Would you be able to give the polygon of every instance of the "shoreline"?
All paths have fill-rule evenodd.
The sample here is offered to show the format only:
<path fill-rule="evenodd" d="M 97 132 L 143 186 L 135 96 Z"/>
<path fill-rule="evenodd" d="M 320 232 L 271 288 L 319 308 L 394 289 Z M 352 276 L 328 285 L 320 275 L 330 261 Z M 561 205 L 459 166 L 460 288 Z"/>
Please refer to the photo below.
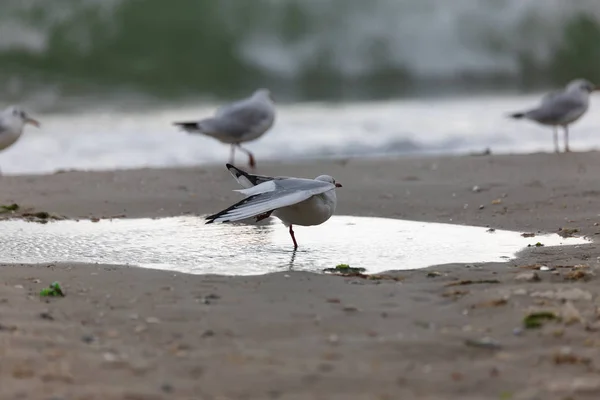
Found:
<path fill-rule="evenodd" d="M 595 242 L 581 246 L 526 248 L 516 260 L 506 263 L 440 265 L 418 270 L 391 272 L 395 279 L 374 280 L 289 271 L 257 276 L 192 275 L 133 267 L 68 263 L 1 266 L 0 305 L 1 398 L 162 399 L 265 399 L 474 399 L 488 398 L 532 399 L 597 398 L 600 391 L 600 341 L 596 338 L 600 328 L 600 288 L 597 284 L 600 254 Z M 494 156 L 430 157 L 405 159 L 326 161 L 303 164 L 260 164 L 257 173 L 311 177 L 328 172 L 345 186 L 338 191 L 338 215 L 356 215 L 487 226 L 524 232 L 538 229 L 552 234 L 566 228 L 593 239 L 600 231 L 597 208 L 600 192 L 595 190 L 600 164 L 597 153 Z M 107 172 L 70 172 L 44 176 L 1 177 L 0 204 L 14 204 L 74 219 L 123 215 L 127 218 L 151 218 L 206 213 L 223 208 L 238 198 L 237 184 L 224 167 L 131 170 Z M 559 319 L 544 321 L 539 329 L 525 329 L 524 318 L 534 311 L 545 311 Z M 60 281 L 67 295 L 63 298 L 39 298 L 39 291 L 53 281 Z"/>

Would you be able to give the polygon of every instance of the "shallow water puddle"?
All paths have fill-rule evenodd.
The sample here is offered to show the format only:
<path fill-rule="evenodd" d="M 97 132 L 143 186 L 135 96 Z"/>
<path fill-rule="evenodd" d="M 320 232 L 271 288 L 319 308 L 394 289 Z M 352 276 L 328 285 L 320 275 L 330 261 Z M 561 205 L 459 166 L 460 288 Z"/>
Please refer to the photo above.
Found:
<path fill-rule="evenodd" d="M 291 239 L 286 228 L 276 218 L 259 225 L 204 224 L 202 217 L 181 217 L 158 219 L 126 219 L 104 220 L 95 223 L 90 221 L 62 221 L 40 224 L 17 220 L 0 222 L 0 263 L 38 263 L 56 261 L 91 262 L 114 264 L 126 264 L 198 274 L 253 275 L 289 269 L 317 271 L 343 263 L 365 268 L 370 274 L 390 270 L 417 269 L 437 264 L 505 261 L 527 246 L 540 242 L 547 246 L 584 244 L 589 242 L 581 238 L 563 238 L 555 234 L 525 238 L 517 232 L 501 231 L 487 232 L 487 228 L 365 217 L 335 216 L 323 225 L 314 227 L 294 227 L 299 246 L 298 252 L 293 252 Z"/>

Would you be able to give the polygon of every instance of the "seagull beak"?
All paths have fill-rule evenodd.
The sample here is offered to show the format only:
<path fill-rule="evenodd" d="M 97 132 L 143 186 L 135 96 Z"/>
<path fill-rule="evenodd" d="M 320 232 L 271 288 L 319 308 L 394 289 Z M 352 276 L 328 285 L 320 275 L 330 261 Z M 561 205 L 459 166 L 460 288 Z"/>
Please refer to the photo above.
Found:
<path fill-rule="evenodd" d="M 341 188 L 342 186 L 343 188 L 342 184 L 336 182 L 335 185 L 335 187 Z"/>
<path fill-rule="evenodd" d="M 25 120 L 25 124 L 30 124 L 34 126 L 39 128 L 41 124 L 36 120 L 32 118 L 26 118 Z"/>
<path fill-rule="evenodd" d="M 600 86 L 595 86 L 592 91 L 600 91 Z"/>

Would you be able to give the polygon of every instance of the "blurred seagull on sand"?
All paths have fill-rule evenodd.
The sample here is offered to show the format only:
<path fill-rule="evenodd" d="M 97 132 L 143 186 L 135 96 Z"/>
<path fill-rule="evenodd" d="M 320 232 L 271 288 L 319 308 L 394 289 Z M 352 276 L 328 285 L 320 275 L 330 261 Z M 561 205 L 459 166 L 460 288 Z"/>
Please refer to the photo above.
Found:
<path fill-rule="evenodd" d="M 543 97 L 538 107 L 524 112 L 511 113 L 510 117 L 517 119 L 525 118 L 539 123 L 543 125 L 552 126 L 554 130 L 554 142 L 555 152 L 559 153 L 557 126 L 563 127 L 564 131 L 565 152 L 569 152 L 569 130 L 568 126 L 579 119 L 588 110 L 589 104 L 589 95 L 594 91 L 600 90 L 599 87 L 584 79 L 577 79 L 569 83 L 564 90 L 556 91 L 548 94 Z"/>
<path fill-rule="evenodd" d="M 224 106 L 218 109 L 213 117 L 191 122 L 175 122 L 174 125 L 178 126 L 189 133 L 200 133 L 215 138 L 223 143 L 231 145 L 230 163 L 234 164 L 234 155 L 236 146 L 248 155 L 250 168 L 254 168 L 256 164 L 253 154 L 248 150 L 240 146 L 242 144 L 259 138 L 272 127 L 275 119 L 275 108 L 272 96 L 268 89 L 258 89 L 249 97 Z"/>
<path fill-rule="evenodd" d="M 11 106 L 0 113 L 0 151 L 4 150 L 16 143 L 21 136 L 24 130 L 24 126 L 27 124 L 33 125 L 39 128 L 40 124 L 38 121 L 32 118 L 24 111 L 19 107 L 15 106 Z"/>
<path fill-rule="evenodd" d="M 288 177 L 273 177 L 253 175 L 247 173 L 230 164 L 225 164 L 228 170 L 238 182 L 247 189 L 235 190 L 247 196 L 243 200 L 220 212 L 206 217 L 207 224 L 215 222 L 233 222 L 255 217 L 257 222 L 267 218 L 272 215 L 279 218 L 289 230 L 294 246 L 294 251 L 298 246 L 292 225 L 308 226 L 319 225 L 327 221 L 334 213 L 337 205 L 336 188 L 343 187 L 334 178 L 328 175 L 321 175 L 314 179 L 308 179 Z"/>

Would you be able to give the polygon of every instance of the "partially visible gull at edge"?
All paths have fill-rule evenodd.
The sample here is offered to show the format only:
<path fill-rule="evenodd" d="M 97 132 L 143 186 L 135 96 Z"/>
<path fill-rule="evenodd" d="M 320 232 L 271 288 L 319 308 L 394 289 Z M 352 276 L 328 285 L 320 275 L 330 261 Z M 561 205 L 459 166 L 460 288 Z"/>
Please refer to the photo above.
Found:
<path fill-rule="evenodd" d="M 39 128 L 40 124 L 38 121 L 32 118 L 18 106 L 11 106 L 0 113 L 0 151 L 7 149 L 17 142 L 23 133 L 26 124 L 30 124 Z"/>
<path fill-rule="evenodd" d="M 343 187 L 334 178 L 328 175 L 322 175 L 314 179 L 308 179 L 288 177 L 270 177 L 249 174 L 230 164 L 225 165 L 233 176 L 245 189 L 237 191 L 245 195 L 245 199 L 218 213 L 206 217 L 207 223 L 220 222 L 233 222 L 255 217 L 257 222 L 272 216 L 279 218 L 288 228 L 296 250 L 298 246 L 292 225 L 308 226 L 319 225 L 327 221 L 334 213 L 337 205 L 336 188 Z"/>
<path fill-rule="evenodd" d="M 584 79 L 577 79 L 569 83 L 564 90 L 554 92 L 550 93 L 543 97 L 540 105 L 536 108 L 527 111 L 514 113 L 509 116 L 516 119 L 525 118 L 539 123 L 543 125 L 552 126 L 555 132 L 553 132 L 555 152 L 559 152 L 557 127 L 562 126 L 564 131 L 565 152 L 569 152 L 569 125 L 576 121 L 585 114 L 589 107 L 589 96 L 594 91 L 600 90 L 599 87 Z"/>
<path fill-rule="evenodd" d="M 219 108 L 214 116 L 197 121 L 183 122 L 175 122 L 174 125 L 178 126 L 189 133 L 197 133 L 212 137 L 223 143 L 231 145 L 230 158 L 229 162 L 234 164 L 234 155 L 236 147 L 248 155 L 250 168 L 254 168 L 256 164 L 253 154 L 249 150 L 242 148 L 240 144 L 258 139 L 272 127 L 275 119 L 275 107 L 271 92 L 267 89 L 258 89 L 249 97 Z"/>

